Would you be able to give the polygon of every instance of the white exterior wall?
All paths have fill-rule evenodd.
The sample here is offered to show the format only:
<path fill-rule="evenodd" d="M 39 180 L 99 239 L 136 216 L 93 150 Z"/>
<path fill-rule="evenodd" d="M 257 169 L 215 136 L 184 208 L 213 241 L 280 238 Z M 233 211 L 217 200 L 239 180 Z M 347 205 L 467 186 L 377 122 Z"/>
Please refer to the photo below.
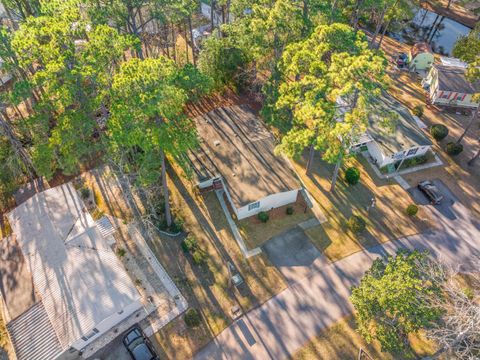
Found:
<path fill-rule="evenodd" d="M 90 338 L 86 341 L 80 338 L 70 346 L 78 350 L 82 350 L 84 348 L 90 343 L 100 337 L 115 326 L 138 310 L 140 310 L 143 306 L 140 299 L 136 300 L 124 308 L 118 310 L 121 311 L 123 310 L 122 314 L 117 312 L 113 314 L 99 323 L 94 326 L 99 332 Z"/>
<path fill-rule="evenodd" d="M 255 215 L 262 211 L 268 211 L 273 208 L 277 208 L 288 204 L 293 203 L 296 201 L 299 189 L 273 194 L 266 197 L 260 200 L 260 206 L 256 208 L 249 211 L 248 209 L 249 205 L 244 206 L 238 209 L 234 209 L 238 219 L 240 220 L 247 217 Z"/>
<path fill-rule="evenodd" d="M 414 147 L 413 147 L 404 151 L 399 152 L 389 157 L 384 157 L 384 159 L 382 163 L 379 162 L 378 165 L 379 168 L 383 167 L 396 162 L 400 160 L 405 159 L 411 158 L 423 155 L 425 155 L 430 148 L 432 146 L 420 146 L 415 154 L 410 155 L 406 156 L 407 155 L 409 150 L 416 148 Z"/>
<path fill-rule="evenodd" d="M 464 94 L 455 92 L 443 91 L 435 90 L 431 96 L 432 103 L 435 104 L 449 106 L 454 106 L 471 108 L 475 108 L 480 104 L 477 102 L 473 102 L 472 98 L 472 94 Z M 463 100 L 456 100 L 458 96 L 462 96 Z M 440 96 L 447 96 L 448 94 L 449 98 L 444 98 Z M 463 94 L 465 96 L 463 99 Z"/>
<path fill-rule="evenodd" d="M 384 161 L 385 160 L 385 156 L 381 150 L 380 146 L 374 141 L 372 141 L 366 144 L 370 156 L 375 159 L 377 164 L 381 167 L 381 165 Z"/>

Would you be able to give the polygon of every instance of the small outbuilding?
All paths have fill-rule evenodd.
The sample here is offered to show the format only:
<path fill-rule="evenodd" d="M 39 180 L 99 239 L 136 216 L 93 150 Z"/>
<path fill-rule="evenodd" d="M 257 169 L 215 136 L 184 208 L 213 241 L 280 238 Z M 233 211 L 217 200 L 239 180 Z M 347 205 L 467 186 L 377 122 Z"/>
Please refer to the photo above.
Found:
<path fill-rule="evenodd" d="M 427 70 L 431 67 L 434 62 L 434 55 L 432 49 L 429 44 L 424 42 L 420 42 L 422 43 L 417 43 L 412 46 L 410 50 L 409 57 L 409 64 L 410 70 L 414 71 L 421 70 Z"/>

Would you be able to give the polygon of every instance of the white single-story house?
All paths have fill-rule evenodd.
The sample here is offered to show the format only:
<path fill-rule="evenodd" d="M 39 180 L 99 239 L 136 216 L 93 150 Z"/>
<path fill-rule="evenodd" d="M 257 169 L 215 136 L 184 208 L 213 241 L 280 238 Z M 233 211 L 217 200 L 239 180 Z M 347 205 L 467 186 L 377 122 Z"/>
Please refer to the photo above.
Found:
<path fill-rule="evenodd" d="M 440 64 L 434 64 L 428 74 L 427 78 L 423 81 L 423 85 L 429 93 L 429 102 L 432 104 L 442 106 L 464 108 L 474 109 L 479 106 L 479 102 L 475 102 L 472 98 L 474 94 L 480 92 L 480 80 L 473 83 L 467 80 L 465 73 L 467 68 L 459 66 L 452 66 Z"/>
<path fill-rule="evenodd" d="M 431 67 L 435 60 L 433 52 L 429 44 L 424 42 L 420 42 L 422 43 L 417 43 L 412 46 L 409 53 L 409 67 L 411 71 L 422 70 L 426 70 Z"/>
<path fill-rule="evenodd" d="M 351 149 L 353 151 L 357 151 L 368 152 L 376 165 L 380 168 L 386 167 L 388 173 L 394 172 L 402 162 L 406 159 L 417 157 L 426 154 L 431 147 L 432 143 L 419 127 L 407 108 L 384 92 L 376 101 L 377 111 L 369 117 L 369 123 L 367 131 L 359 138 Z M 384 124 L 382 116 L 387 113 L 393 113 L 397 115 L 389 124 Z"/>
<path fill-rule="evenodd" d="M 140 295 L 128 274 L 107 241 L 103 236 L 72 185 L 65 184 L 36 194 L 7 215 L 13 234 L 0 242 L 5 255 L 0 266 L 1 309 L 17 360 L 43 360 L 66 359 L 78 354 L 90 343 L 136 312 L 144 311 Z"/>
<path fill-rule="evenodd" d="M 287 161 L 283 157 L 274 155 L 275 142 L 272 135 L 255 115 L 245 106 L 233 106 L 219 108 L 195 119 L 200 140 L 200 147 L 189 155 L 191 166 L 196 179 L 197 185 L 202 191 L 223 188 L 230 205 L 238 220 L 257 214 L 261 211 L 266 211 L 296 202 L 301 187 Z"/>

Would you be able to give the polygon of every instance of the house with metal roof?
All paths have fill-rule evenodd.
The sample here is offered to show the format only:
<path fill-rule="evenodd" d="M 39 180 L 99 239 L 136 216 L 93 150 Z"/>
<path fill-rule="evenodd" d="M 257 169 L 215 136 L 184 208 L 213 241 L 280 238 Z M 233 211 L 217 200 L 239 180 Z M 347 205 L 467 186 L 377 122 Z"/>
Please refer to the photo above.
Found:
<path fill-rule="evenodd" d="M 428 43 L 423 42 L 417 43 L 412 46 L 409 53 L 409 67 L 411 71 L 423 70 L 427 70 L 431 67 L 435 60 L 433 51 Z"/>
<path fill-rule="evenodd" d="M 41 360 L 66 359 L 78 354 L 90 343 L 136 312 L 142 310 L 141 296 L 108 242 L 103 236 L 72 185 L 66 184 L 35 194 L 7 215 L 13 234 L 2 242 L 2 259 L 0 270 L 1 309 L 16 356 L 20 360 Z"/>
<path fill-rule="evenodd" d="M 369 117 L 369 122 L 367 130 L 356 142 L 350 151 L 363 152 L 368 153 L 376 165 L 380 168 L 386 167 L 388 172 L 394 172 L 405 160 L 427 154 L 432 144 L 428 137 L 422 132 L 414 118 L 407 108 L 397 101 L 387 93 L 384 93 L 376 99 L 374 105 L 377 109 L 371 113 Z"/>
<path fill-rule="evenodd" d="M 466 77 L 466 68 L 462 66 L 455 66 L 440 64 L 434 64 L 429 72 L 427 77 L 422 83 L 427 90 L 429 95 L 429 103 L 440 106 L 451 107 L 474 109 L 479 106 L 479 102 L 473 100 L 473 95 L 480 93 L 480 81 L 470 82 Z"/>
<path fill-rule="evenodd" d="M 203 191 L 223 188 L 229 204 L 238 219 L 242 219 L 250 216 L 295 202 L 301 187 L 287 161 L 281 156 L 276 155 L 274 151 L 275 143 L 272 135 L 250 109 L 246 106 L 230 106 L 216 109 L 195 119 L 200 141 L 200 147 L 188 155 L 197 186 Z"/>

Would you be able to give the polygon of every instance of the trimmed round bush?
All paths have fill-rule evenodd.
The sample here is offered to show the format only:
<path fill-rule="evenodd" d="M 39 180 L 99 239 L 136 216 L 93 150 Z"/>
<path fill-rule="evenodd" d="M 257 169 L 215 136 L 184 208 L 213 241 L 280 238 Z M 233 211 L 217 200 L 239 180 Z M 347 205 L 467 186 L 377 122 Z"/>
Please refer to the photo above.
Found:
<path fill-rule="evenodd" d="M 411 216 L 415 216 L 418 212 L 418 206 L 414 204 L 411 204 L 407 206 L 406 211 L 407 215 Z"/>
<path fill-rule="evenodd" d="M 415 116 L 420 117 L 423 115 L 424 111 L 424 107 L 422 105 L 418 105 L 414 107 L 412 111 Z"/>
<path fill-rule="evenodd" d="M 265 223 L 269 220 L 269 216 L 267 212 L 263 211 L 262 211 L 258 213 L 257 217 L 261 222 Z"/>
<path fill-rule="evenodd" d="M 366 227 L 366 223 L 364 219 L 360 216 L 356 215 L 352 215 L 347 222 L 347 225 L 350 230 L 355 234 L 359 234 L 363 232 L 364 231 Z"/>
<path fill-rule="evenodd" d="M 290 206 L 289 205 L 286 209 L 286 214 L 288 215 L 292 215 L 294 212 L 294 208 Z"/>
<path fill-rule="evenodd" d="M 360 176 L 360 171 L 355 167 L 350 167 L 346 169 L 345 174 L 345 179 L 349 185 L 355 185 L 359 182 Z"/>
<path fill-rule="evenodd" d="M 431 134 L 435 140 L 440 141 L 446 137 L 448 135 L 449 131 L 447 127 L 445 125 L 441 124 L 436 124 L 432 126 L 431 125 L 430 132 Z"/>
<path fill-rule="evenodd" d="M 200 325 L 201 321 L 201 317 L 199 313 L 196 309 L 192 308 L 191 308 L 186 311 L 186 312 L 184 316 L 184 320 L 186 325 L 189 327 L 197 327 Z"/>
<path fill-rule="evenodd" d="M 463 146 L 464 145 L 453 142 L 449 142 L 446 146 L 446 151 L 448 155 L 454 156 L 459 155 L 463 150 Z"/>

